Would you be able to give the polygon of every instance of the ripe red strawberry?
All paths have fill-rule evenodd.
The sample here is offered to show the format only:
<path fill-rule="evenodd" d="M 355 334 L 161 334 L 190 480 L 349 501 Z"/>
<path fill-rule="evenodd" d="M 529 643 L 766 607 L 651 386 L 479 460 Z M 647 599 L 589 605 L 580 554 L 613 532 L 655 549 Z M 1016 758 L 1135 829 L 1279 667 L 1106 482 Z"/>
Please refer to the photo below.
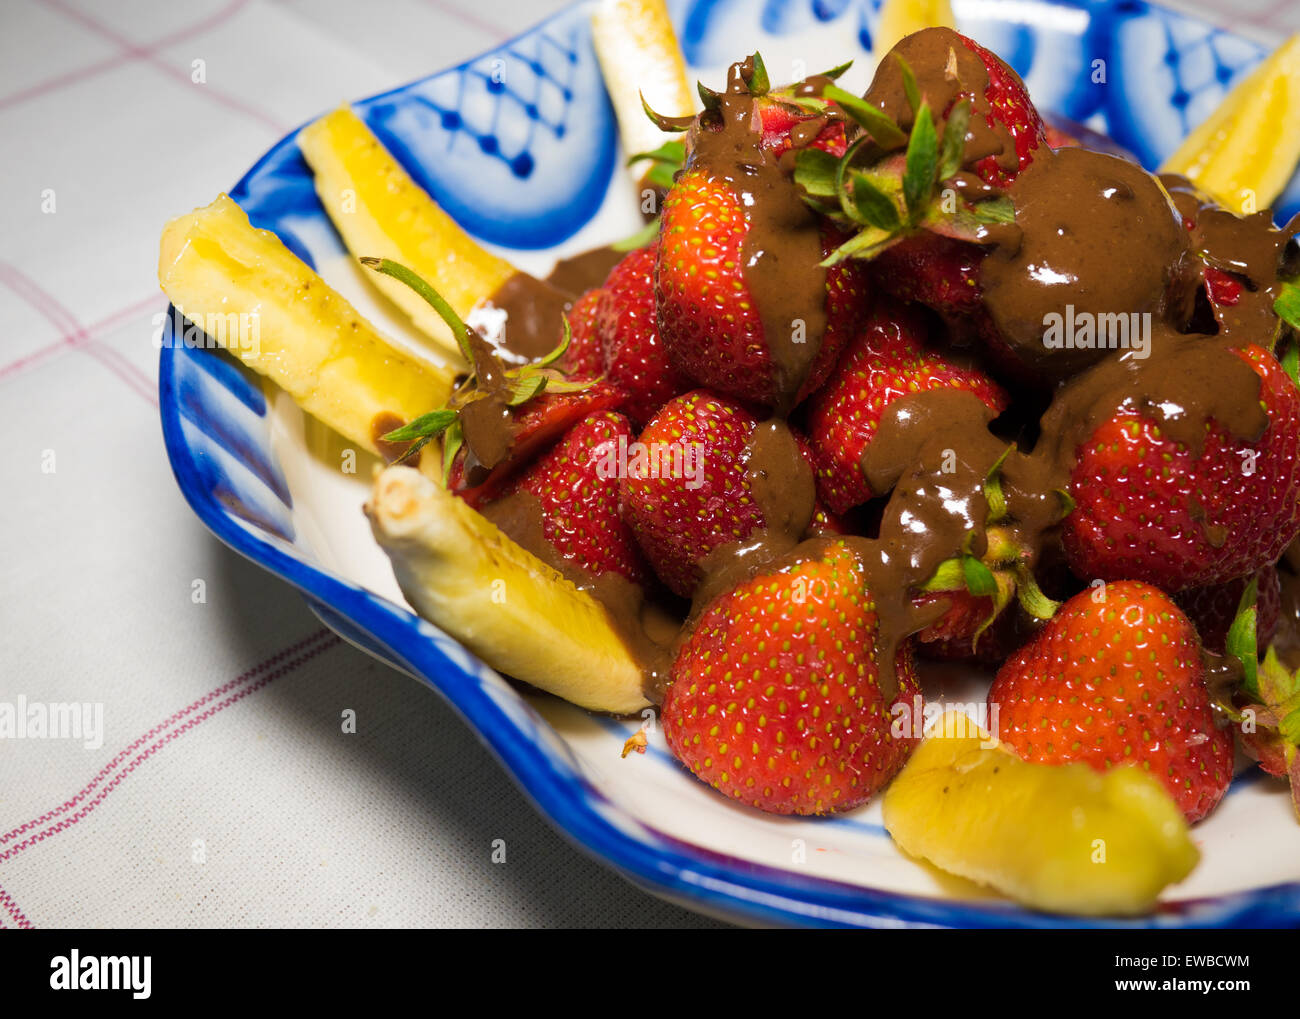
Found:
<path fill-rule="evenodd" d="M 524 492 L 536 499 L 541 513 L 542 534 L 560 557 L 596 578 L 611 570 L 638 584 L 645 584 L 651 575 L 635 539 L 620 515 L 620 483 L 616 473 L 602 470 L 601 464 L 618 445 L 620 438 L 629 442 L 634 434 L 624 415 L 603 410 L 584 418 L 566 432 L 553 447 L 505 486 L 502 497 Z M 490 504 L 484 511 L 510 534 L 512 517 L 494 515 Z"/>
<path fill-rule="evenodd" d="M 629 457 L 623 491 L 624 515 L 656 573 L 673 592 L 690 597 L 703 576 L 702 561 L 718 546 L 747 539 L 769 524 L 753 493 L 749 476 L 750 444 L 760 420 L 739 403 L 706 390 L 696 390 L 670 400 L 642 431 L 637 441 L 649 455 L 642 461 Z M 815 503 L 807 533 L 824 533 L 844 526 Z M 656 451 L 681 458 L 680 467 L 695 474 L 694 478 L 656 467 Z"/>
<path fill-rule="evenodd" d="M 909 641 L 896 654 L 897 689 L 881 675 L 875 606 L 858 558 L 840 541 L 802 547 L 781 565 L 765 571 L 717 598 L 704 610 L 676 656 L 661 716 L 668 747 L 698 778 L 735 800 L 776 814 L 823 814 L 859 806 L 886 784 L 906 760 L 916 740 L 892 734 L 892 707 L 918 696 Z"/>
<path fill-rule="evenodd" d="M 489 470 L 476 462 L 468 446 L 462 446 L 453 461 L 448 480 L 449 489 L 475 508 L 498 495 L 509 478 L 562 436 L 574 425 L 589 415 L 620 408 L 624 398 L 622 392 L 603 380 L 593 380 L 588 388 L 574 392 L 554 393 L 546 392 L 511 410 L 513 439 L 507 457 Z"/>
<path fill-rule="evenodd" d="M 612 270 L 601 293 L 596 324 L 602 346 L 606 377 L 628 395 L 623 411 L 640 427 L 668 400 L 690 388 L 671 367 L 658 336 L 654 290 L 654 270 L 658 249 L 657 243 L 630 252 Z"/>
<path fill-rule="evenodd" d="M 988 184 L 1004 188 L 1032 162 L 1035 150 L 1046 142 L 1045 125 L 1019 76 L 1002 59 L 969 38 L 949 28 L 934 27 L 907 36 L 881 59 L 872 83 L 865 95 L 866 101 L 882 110 L 906 131 L 912 127 L 914 116 L 904 91 L 899 56 L 912 69 L 922 98 L 929 102 L 936 118 L 946 120 L 960 100 L 970 100 L 972 123 L 982 120 L 989 130 L 1011 144 L 1009 150 L 978 155 L 969 166 Z M 965 74 L 961 57 L 963 49 L 976 55 L 988 80 L 981 93 L 975 93 L 973 75 Z M 959 77 L 955 82 L 952 76 L 954 66 Z"/>
<path fill-rule="evenodd" d="M 826 385 L 808 400 L 807 431 L 815 458 L 819 498 L 834 512 L 842 513 L 880 493 L 872 493 L 860 467 L 863 454 L 875 436 L 883 411 L 894 401 L 912 393 L 948 387 L 972 391 L 997 414 L 1007 407 L 1007 396 L 997 384 L 976 368 L 958 367 L 940 353 L 927 347 L 928 324 L 922 311 L 884 299 L 873 306 L 862 329 L 849 344 Z"/>
<path fill-rule="evenodd" d="M 1192 588 L 1176 595 L 1175 600 L 1197 627 L 1203 647 L 1216 654 L 1224 654 L 1226 638 L 1250 578 L 1244 577 L 1228 583 L 1211 587 Z M 1255 574 L 1257 585 L 1257 617 L 1256 628 L 1258 653 L 1262 657 L 1277 631 L 1281 612 L 1281 588 L 1279 576 L 1273 564 L 1264 567 Z"/>
<path fill-rule="evenodd" d="M 1081 579 L 1143 579 L 1169 592 L 1225 583 L 1275 562 L 1300 529 L 1300 393 L 1275 358 L 1257 345 L 1233 352 L 1248 362 L 1262 381 L 1259 396 L 1270 423 L 1256 443 L 1239 439 L 1213 420 L 1198 458 L 1184 445 L 1164 436 L 1155 421 L 1133 408 L 1121 408 L 1078 448 L 1069 488 L 1076 506 L 1063 523 L 1062 540 L 1071 567 Z"/>
<path fill-rule="evenodd" d="M 1079 594 L 1068 601 L 1042 631 L 1001 668 L 988 695 L 990 710 L 997 707 L 1000 739 L 1026 760 L 1054 764 L 1083 761 L 1100 771 L 1124 763 L 1140 766 L 1161 780 L 1190 822 L 1204 818 L 1223 796 L 1232 778 L 1233 733 L 1217 725 L 1207 689 L 1200 643 L 1192 623 L 1164 593 L 1142 582 L 1120 581 Z"/>
<path fill-rule="evenodd" d="M 774 406 L 786 399 L 769 344 L 785 340 L 767 336 L 759 308 L 760 295 L 753 294 L 744 274 L 747 256 L 743 246 L 750 227 L 747 210 L 729 185 L 712 177 L 707 167 L 690 167 L 680 174 L 662 206 L 659 256 L 655 274 L 659 332 L 670 362 L 681 375 L 718 391 L 759 406 Z M 821 384 L 858 321 L 865 294 L 864 274 L 858 265 L 845 262 L 826 270 L 825 328 L 820 347 L 793 401 L 797 403 Z M 829 254 L 839 241 L 828 229 L 823 231 L 822 254 Z M 818 338 L 809 335 L 805 342 L 814 343 Z"/>
<path fill-rule="evenodd" d="M 904 38 L 881 61 L 865 99 L 910 132 L 916 117 L 906 96 L 900 59 L 913 70 L 922 100 L 930 105 L 940 133 L 960 102 L 969 102 L 971 123 L 961 169 L 972 172 L 993 188 L 1006 189 L 1033 161 L 1039 147 L 1047 148 L 1046 128 L 1019 76 L 994 54 L 960 33 L 944 28 L 930 28 Z M 969 219 L 965 193 L 955 208 L 948 206 L 951 185 L 947 179 L 936 179 L 927 216 L 902 229 L 903 237 L 872 256 L 872 282 L 901 299 L 925 304 L 974 337 L 996 336 L 981 300 L 980 271 L 988 249 L 980 245 L 962 216 Z M 977 93 L 980 77 L 987 77 L 987 84 Z M 982 197 L 971 191 L 972 201 Z M 892 172 L 901 174 L 901 163 Z"/>
<path fill-rule="evenodd" d="M 562 365 L 566 371 L 575 376 L 596 377 L 605 372 L 603 343 L 597 325 L 600 304 L 604 291 L 599 288 L 584 293 L 573 305 L 568 314 L 571 333 L 569 346 L 562 359 Z"/>
<path fill-rule="evenodd" d="M 917 633 L 917 641 L 922 644 L 950 644 L 964 647 L 966 657 L 972 654 L 972 637 L 989 618 L 995 605 L 992 596 L 977 596 L 963 589 L 919 594 L 911 602 L 918 608 L 947 601 L 949 607 L 942 617 Z"/>
<path fill-rule="evenodd" d="M 838 158 L 847 150 L 847 139 L 844 120 L 839 117 L 811 114 L 787 102 L 783 102 L 779 93 L 757 100 L 762 134 L 762 147 L 778 158 L 795 146 L 791 134 L 798 128 L 807 131 L 815 127 L 818 131 L 805 145 L 828 153 Z M 834 104 L 828 105 L 834 111 Z"/>

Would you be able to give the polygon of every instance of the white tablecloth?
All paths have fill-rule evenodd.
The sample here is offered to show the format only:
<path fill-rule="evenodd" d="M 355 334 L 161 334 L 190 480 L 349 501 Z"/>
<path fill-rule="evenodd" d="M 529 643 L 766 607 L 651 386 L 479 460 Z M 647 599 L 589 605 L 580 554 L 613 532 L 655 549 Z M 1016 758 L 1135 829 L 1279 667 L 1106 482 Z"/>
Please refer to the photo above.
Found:
<path fill-rule="evenodd" d="M 292 590 L 218 544 L 183 504 L 165 458 L 157 413 L 154 319 L 166 305 L 156 286 L 157 239 L 162 223 L 227 189 L 286 130 L 342 100 L 377 92 L 472 55 L 560 7 L 560 0 L 287 0 L 125 0 L 5 0 L 0 6 L 0 393 L 0 516 L 0 707 L 65 702 L 103 705 L 101 740 L 0 739 L 0 926 L 694 925 L 708 922 L 642 894 L 568 845 L 539 817 L 449 708 L 427 688 L 374 662 L 325 631 Z M 1221 0 L 1236 26 L 1300 27 L 1300 6 L 1292 0 Z M 342 732 L 341 712 L 356 711 L 356 734 Z M 506 841 L 506 862 L 492 863 L 496 839 Z"/>

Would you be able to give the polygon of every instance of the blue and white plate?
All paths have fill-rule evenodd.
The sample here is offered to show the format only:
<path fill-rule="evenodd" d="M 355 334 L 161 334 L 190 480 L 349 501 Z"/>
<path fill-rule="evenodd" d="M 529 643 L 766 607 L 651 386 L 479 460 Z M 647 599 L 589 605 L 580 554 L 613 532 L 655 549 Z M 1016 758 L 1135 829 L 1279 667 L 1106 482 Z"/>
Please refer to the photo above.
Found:
<path fill-rule="evenodd" d="M 1075 926 L 1079 920 L 1032 913 L 903 856 L 881 826 L 878 803 L 829 821 L 780 819 L 736 807 L 694 780 L 667 755 L 661 733 L 653 733 L 648 754 L 619 758 L 623 743 L 640 722 L 595 717 L 550 697 L 522 694 L 462 647 L 408 610 L 360 512 L 370 465 L 342 473 L 337 438 L 222 354 L 167 343 L 161 353 L 160 396 L 166 446 L 180 487 L 199 517 L 223 542 L 297 586 L 322 618 L 345 637 L 433 686 L 457 708 L 548 818 L 576 843 L 648 890 L 709 913 L 755 923 L 869 926 Z M 529 271 L 545 273 L 555 259 L 626 235 L 638 226 L 637 196 L 622 166 L 615 121 L 592 51 L 585 4 L 579 4 L 482 57 L 356 105 L 357 111 L 421 184 L 473 234 Z M 1263 45 L 1140 1 L 955 0 L 960 27 L 1007 58 L 1026 79 L 1040 106 L 1108 132 L 1152 167 L 1266 53 Z M 1193 832 L 1205 858 L 1190 879 L 1170 892 L 1155 914 L 1124 923 L 1151 927 L 1300 924 L 1300 832 L 1280 785 L 1250 769 L 1241 774 L 1221 809 Z M 879 0 L 669 0 L 689 64 L 698 77 L 721 83 L 727 62 L 760 48 L 774 77 L 793 77 L 856 57 L 848 87 L 865 88 Z M 258 226 L 271 229 L 398 342 L 407 342 L 407 328 L 359 277 L 319 203 L 293 134 L 260 160 L 231 193 Z M 982 696 L 981 677 L 956 672 L 944 692 L 958 701 Z M 1281 217 L 1300 208 L 1299 177 L 1281 201 Z"/>

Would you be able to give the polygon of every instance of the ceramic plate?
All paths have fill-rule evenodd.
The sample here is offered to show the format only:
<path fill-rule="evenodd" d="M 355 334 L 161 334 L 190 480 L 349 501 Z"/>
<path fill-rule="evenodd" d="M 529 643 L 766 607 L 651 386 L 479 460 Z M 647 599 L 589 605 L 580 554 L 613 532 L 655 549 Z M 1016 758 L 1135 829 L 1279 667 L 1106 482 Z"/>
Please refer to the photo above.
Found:
<path fill-rule="evenodd" d="M 1076 926 L 1078 919 L 1033 913 L 924 867 L 900 853 L 882 828 L 878 803 L 827 821 L 776 818 L 733 806 L 678 767 L 655 731 L 647 754 L 620 759 L 620 748 L 641 721 L 599 718 L 543 695 L 525 695 L 407 608 L 360 511 L 371 465 L 340 471 L 340 440 L 224 355 L 168 342 L 161 354 L 161 414 L 168 454 L 183 493 L 199 517 L 223 542 L 298 587 L 324 621 L 352 642 L 428 683 L 454 705 L 548 818 L 577 844 L 653 893 L 742 922 L 827 925 Z M 622 168 L 616 126 L 593 53 L 585 5 L 579 4 L 475 60 L 354 105 L 359 114 L 422 185 L 476 237 L 527 270 L 545 274 L 555 259 L 628 235 L 640 224 L 635 190 Z M 1146 3 L 955 0 L 959 27 L 1014 64 L 1042 108 L 1106 131 L 1150 166 L 1155 166 L 1265 52 L 1266 46 Z M 1247 767 L 1213 816 L 1193 831 L 1204 861 L 1140 926 L 1293 925 L 1300 921 L 1300 834 L 1281 786 Z M 878 0 L 669 0 L 691 73 L 721 83 L 728 62 L 759 48 L 775 78 L 793 78 L 855 57 L 846 85 L 860 92 L 868 81 Z M 359 278 L 320 204 L 293 134 L 266 154 L 231 192 L 257 226 L 271 229 L 395 340 L 405 343 L 406 328 Z M 987 677 L 955 671 L 942 679 L 943 694 L 955 700 L 981 699 Z M 1280 201 L 1281 216 L 1300 208 L 1300 176 Z"/>

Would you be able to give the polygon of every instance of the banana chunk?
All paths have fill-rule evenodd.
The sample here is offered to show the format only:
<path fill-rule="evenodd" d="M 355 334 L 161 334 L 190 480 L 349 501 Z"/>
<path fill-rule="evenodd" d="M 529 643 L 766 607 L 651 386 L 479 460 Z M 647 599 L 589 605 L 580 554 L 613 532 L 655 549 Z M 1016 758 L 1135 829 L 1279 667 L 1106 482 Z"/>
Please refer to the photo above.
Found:
<path fill-rule="evenodd" d="M 1157 778 L 1132 765 L 1121 765 L 1101 774 L 1082 763 L 1051 765 L 1022 761 L 957 712 L 950 712 L 936 725 L 886 791 L 882 804 L 884 824 L 900 848 L 945 870 L 992 887 L 1029 906 L 1048 911 L 1086 915 L 1134 915 L 1149 912 L 1163 888 L 1186 878 L 1200 858 L 1181 812 Z"/>
<path fill-rule="evenodd" d="M 449 369 L 415 359 L 392 345 L 343 298 L 269 231 L 254 228 L 239 205 L 223 193 L 210 205 L 175 219 L 164 228 L 160 244 L 159 279 L 163 291 L 188 319 L 255 371 L 279 385 L 304 410 L 368 452 L 383 455 L 379 437 L 446 402 L 454 379 Z M 213 323 L 246 323 L 237 329 L 212 328 Z"/>
<path fill-rule="evenodd" d="M 389 556 L 402 593 L 420 615 L 453 636 L 492 667 L 589 710 L 617 714 L 632 714 L 649 705 L 642 689 L 642 671 L 611 624 L 604 606 L 515 542 L 461 500 L 413 469 L 392 465 L 377 476 L 370 502 L 364 507 L 376 539 Z"/>
<path fill-rule="evenodd" d="M 465 318 L 477 302 L 492 295 L 517 272 L 512 264 L 481 247 L 410 176 L 357 115 L 345 105 L 311 124 L 301 131 L 298 144 L 313 172 L 317 194 L 352 255 L 388 258 L 412 269 L 444 296 L 460 317 Z M 367 278 L 411 319 L 412 323 L 444 353 L 460 362 L 461 356 L 447 324 L 413 290 L 389 278 L 367 273 Z"/>

